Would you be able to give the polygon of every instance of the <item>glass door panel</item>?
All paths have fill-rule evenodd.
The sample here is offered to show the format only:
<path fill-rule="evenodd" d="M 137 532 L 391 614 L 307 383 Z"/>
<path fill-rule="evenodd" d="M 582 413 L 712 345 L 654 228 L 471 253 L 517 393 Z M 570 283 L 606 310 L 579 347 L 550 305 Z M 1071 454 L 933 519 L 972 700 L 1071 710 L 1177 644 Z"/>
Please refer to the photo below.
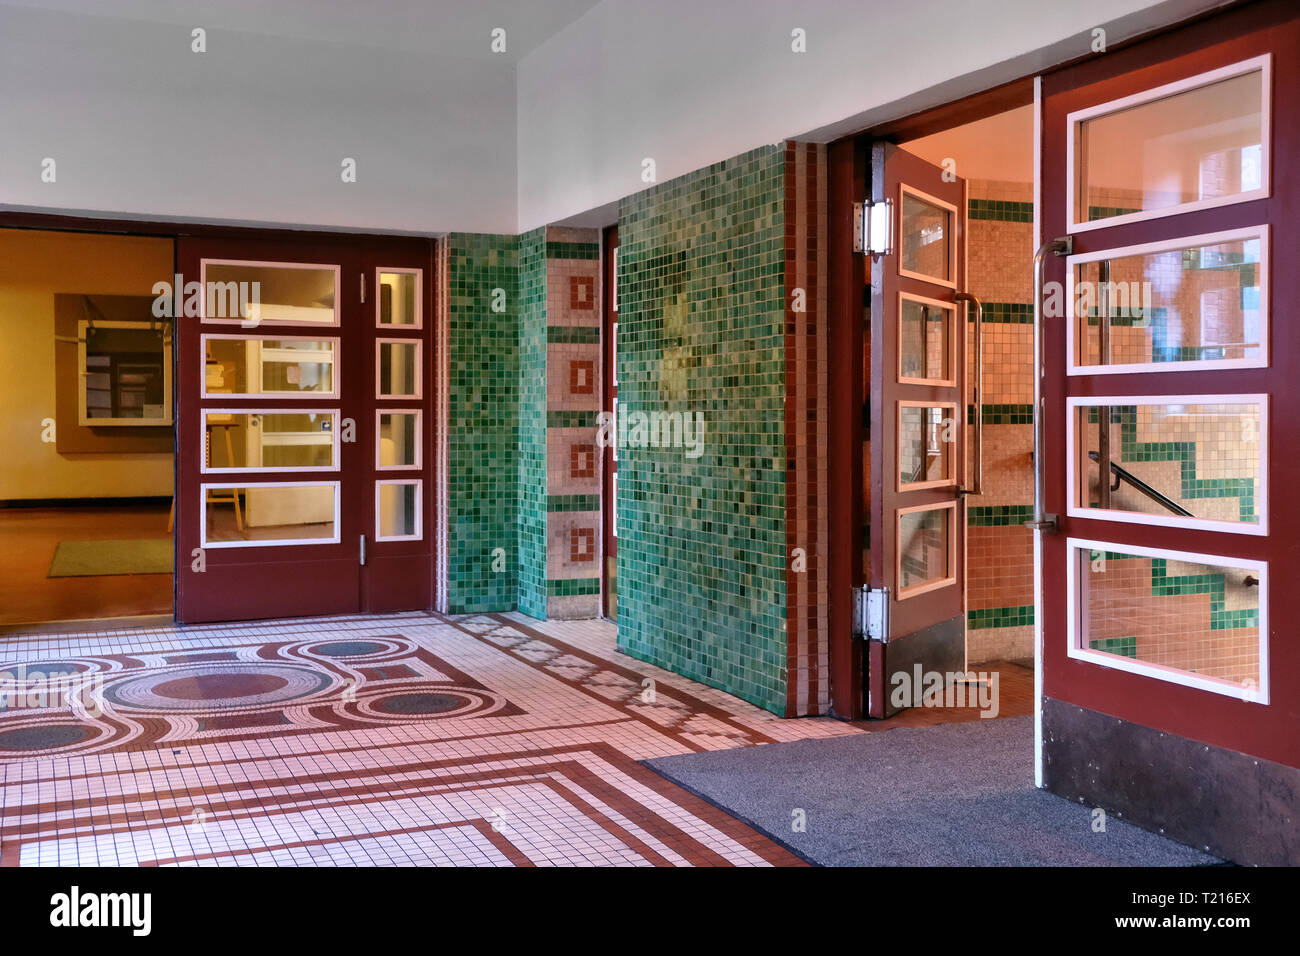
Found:
<path fill-rule="evenodd" d="M 871 155 L 872 199 L 878 221 L 881 205 L 888 201 L 897 214 L 891 251 L 868 255 L 871 279 L 870 336 L 870 442 L 864 442 L 865 511 L 870 515 L 868 584 L 889 612 L 867 645 L 866 710 L 871 717 L 888 717 L 904 706 L 889 693 L 894 675 L 917 667 L 950 675 L 962 670 L 965 662 L 964 528 L 965 420 L 965 316 L 957 309 L 965 294 L 956 292 L 964 278 L 965 181 L 946 176 L 943 170 L 896 146 L 878 142 Z"/>

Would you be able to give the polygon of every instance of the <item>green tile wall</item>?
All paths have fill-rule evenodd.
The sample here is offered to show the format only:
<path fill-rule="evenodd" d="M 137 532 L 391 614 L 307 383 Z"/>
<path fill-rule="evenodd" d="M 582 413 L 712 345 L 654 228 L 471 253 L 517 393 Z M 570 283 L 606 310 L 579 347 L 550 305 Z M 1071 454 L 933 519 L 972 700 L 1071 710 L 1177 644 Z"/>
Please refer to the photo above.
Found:
<path fill-rule="evenodd" d="M 1034 621 L 1034 605 L 968 610 L 968 628 L 978 629 L 1032 625 Z"/>
<path fill-rule="evenodd" d="M 519 394 L 518 336 L 518 237 L 455 233 L 449 237 L 449 379 L 448 600 L 451 613 L 515 609 L 518 591 L 517 506 L 518 489 L 517 442 Z M 491 311 L 493 289 L 504 289 L 507 309 L 499 314 Z M 504 570 L 493 572 L 493 550 L 505 548 Z"/>
<path fill-rule="evenodd" d="M 552 409 L 547 412 L 547 427 L 552 428 L 597 428 L 597 413 L 593 411 L 575 410 L 560 410 Z"/>
<path fill-rule="evenodd" d="M 1033 219 L 1033 204 L 1029 202 L 1005 201 L 982 199 L 971 199 L 968 203 L 968 217 L 974 220 L 992 220 L 1022 223 L 1031 223 Z"/>
<path fill-rule="evenodd" d="M 1028 505 L 997 505 L 993 506 L 971 506 L 967 508 L 968 527 L 1020 526 L 1032 519 L 1034 508 Z"/>
<path fill-rule="evenodd" d="M 556 343 L 577 344 L 600 344 L 600 331 L 599 327 L 565 326 L 550 326 L 547 331 L 548 341 Z"/>
<path fill-rule="evenodd" d="M 546 618 L 547 472 L 547 347 L 546 270 L 547 248 L 544 227 L 519 237 L 519 347 L 518 506 L 517 517 L 519 562 L 518 583 L 518 610 L 538 618 Z"/>
<path fill-rule="evenodd" d="M 546 252 L 546 257 L 554 259 L 581 259 L 594 260 L 599 258 L 599 244 L 594 242 L 574 242 L 552 241 L 547 243 Z"/>
<path fill-rule="evenodd" d="M 629 654 L 719 688 L 780 714 L 784 710 L 786 687 L 784 364 L 784 148 L 767 146 L 628 197 L 620 205 L 619 417 L 638 411 L 703 411 L 707 422 L 703 455 L 693 459 L 672 448 L 621 448 L 619 458 L 619 647 Z"/>

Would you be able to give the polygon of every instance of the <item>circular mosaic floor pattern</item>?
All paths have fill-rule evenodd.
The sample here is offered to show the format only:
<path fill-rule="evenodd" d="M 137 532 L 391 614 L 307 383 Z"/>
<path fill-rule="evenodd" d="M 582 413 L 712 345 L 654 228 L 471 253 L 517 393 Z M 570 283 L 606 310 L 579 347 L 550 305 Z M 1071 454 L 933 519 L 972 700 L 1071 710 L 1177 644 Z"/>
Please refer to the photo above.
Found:
<path fill-rule="evenodd" d="M 382 644 L 371 641 L 352 640 L 331 642 L 312 646 L 311 651 L 320 656 L 335 658 L 357 657 L 371 655 L 391 649 L 392 645 L 386 643 Z"/>
<path fill-rule="evenodd" d="M 412 692 L 392 695 L 373 701 L 371 707 L 375 711 L 396 716 L 415 716 L 446 713 L 466 707 L 467 703 L 478 703 L 466 697 L 428 692 Z"/>
<path fill-rule="evenodd" d="M 311 697 L 331 687 L 335 680 L 329 675 L 302 667 L 273 663 L 195 665 L 146 674 L 111 684 L 104 690 L 104 698 L 109 704 L 127 709 L 180 712 L 203 712 L 268 706 Z"/>
<path fill-rule="evenodd" d="M 31 726 L 0 732 L 0 750 L 9 751 L 28 751 L 49 750 L 81 743 L 96 735 L 95 730 L 89 726 L 66 724 L 45 725 Z"/>

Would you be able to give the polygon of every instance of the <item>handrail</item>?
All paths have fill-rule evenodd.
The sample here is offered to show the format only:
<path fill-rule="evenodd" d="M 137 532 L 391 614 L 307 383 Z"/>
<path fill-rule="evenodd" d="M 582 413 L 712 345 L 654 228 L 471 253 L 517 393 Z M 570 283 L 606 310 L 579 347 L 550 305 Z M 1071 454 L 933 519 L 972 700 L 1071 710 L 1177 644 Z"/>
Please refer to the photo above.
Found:
<path fill-rule="evenodd" d="M 983 442 L 983 319 L 981 300 L 975 295 L 965 292 L 959 292 L 954 295 L 954 301 L 964 301 L 973 305 L 975 312 L 974 350 L 973 361 L 975 372 L 975 384 L 973 392 L 975 411 L 974 436 L 975 441 L 972 450 L 972 460 L 974 475 L 973 488 L 959 488 L 959 494 L 982 495 L 983 458 L 982 454 Z M 967 373 L 964 367 L 962 371 L 964 381 Z"/>
<path fill-rule="evenodd" d="M 1113 461 L 1110 461 L 1110 470 L 1117 478 L 1116 489 L 1121 481 L 1129 484 L 1136 490 L 1172 513 L 1182 517 L 1195 517 L 1192 513 L 1144 481 Z M 1088 454 L 1090 459 L 1095 462 L 1100 462 L 1100 454 L 1091 450 Z M 1101 483 L 1110 490 L 1109 477 Z"/>
<path fill-rule="evenodd" d="M 1045 241 L 1033 255 L 1033 303 L 1034 313 L 1033 332 L 1034 370 L 1033 388 L 1034 414 L 1034 447 L 1033 456 L 1034 478 L 1034 513 L 1032 521 L 1024 522 L 1025 526 L 1037 531 L 1056 531 L 1058 527 L 1057 516 L 1045 512 L 1043 447 L 1044 419 L 1045 408 L 1041 382 L 1045 372 L 1045 362 L 1043 350 L 1043 260 L 1049 252 L 1059 256 L 1069 254 L 1072 249 L 1072 239 L 1068 237 Z"/>

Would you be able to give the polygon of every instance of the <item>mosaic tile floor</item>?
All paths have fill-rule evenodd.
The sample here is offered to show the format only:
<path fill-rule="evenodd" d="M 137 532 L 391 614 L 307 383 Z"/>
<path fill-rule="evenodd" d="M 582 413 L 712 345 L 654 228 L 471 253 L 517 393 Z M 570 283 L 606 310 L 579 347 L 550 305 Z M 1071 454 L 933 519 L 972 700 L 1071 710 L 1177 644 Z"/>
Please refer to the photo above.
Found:
<path fill-rule="evenodd" d="M 445 618 L 424 613 L 81 633 L 8 635 L 0 644 L 0 865 L 798 865 L 800 860 L 770 840 L 636 763 L 657 756 L 862 732 L 858 727 L 827 719 L 783 720 L 721 693 L 615 653 L 613 626 L 600 621 L 540 623 L 513 614 Z"/>

